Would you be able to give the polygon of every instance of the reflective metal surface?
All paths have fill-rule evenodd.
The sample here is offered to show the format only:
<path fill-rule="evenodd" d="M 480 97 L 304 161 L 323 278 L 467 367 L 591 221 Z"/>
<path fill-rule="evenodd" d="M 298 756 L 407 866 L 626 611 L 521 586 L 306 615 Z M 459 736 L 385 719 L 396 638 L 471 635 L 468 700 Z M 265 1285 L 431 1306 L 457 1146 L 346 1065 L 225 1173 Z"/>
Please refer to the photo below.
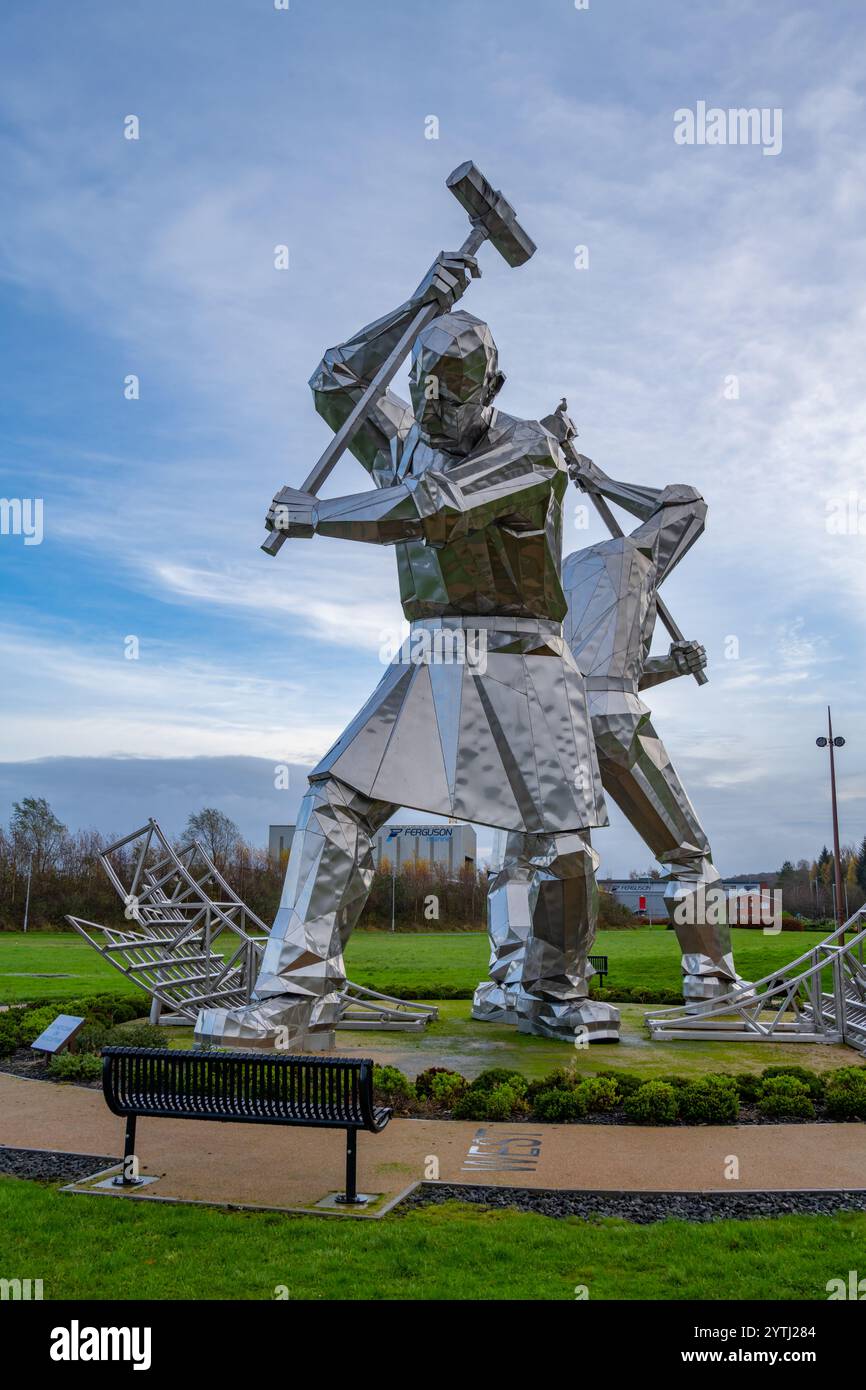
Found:
<path fill-rule="evenodd" d="M 563 564 L 563 585 L 569 606 L 562 631 L 584 677 L 603 786 L 668 872 L 667 902 L 681 947 L 684 997 L 692 1002 L 714 999 L 737 980 L 727 926 L 704 923 L 692 926 L 677 922 L 673 911 L 683 896 L 719 879 L 705 833 L 638 691 L 702 668 L 706 655 L 698 643 L 674 643 L 666 657 L 649 657 L 655 623 L 657 588 L 703 531 L 707 505 L 694 489 L 681 485 L 657 489 L 613 481 L 586 457 L 570 450 L 572 476 L 579 487 L 595 491 L 637 517 L 641 523 L 634 531 L 570 554 Z M 508 836 L 503 867 L 492 883 L 489 900 L 490 980 L 478 986 L 472 1016 L 486 1020 L 510 1021 L 519 1016 L 519 994 L 526 967 L 522 960 L 534 937 L 530 925 L 540 880 L 526 870 L 525 839 L 515 834 Z M 583 940 L 593 940 L 585 904 L 574 910 Z M 551 416 L 544 423 L 557 430 L 560 422 Z"/>
<path fill-rule="evenodd" d="M 411 406 L 389 389 L 380 394 L 349 445 L 377 485 L 374 490 L 327 501 L 290 487 L 275 496 L 268 522 L 289 537 L 320 534 L 395 546 L 403 611 L 413 625 L 409 639 L 360 713 L 313 771 L 291 850 L 282 900 L 249 1009 L 209 1010 L 198 1019 L 197 1037 L 214 1041 L 248 1040 L 248 1031 L 328 1027 L 344 978 L 342 951 L 370 888 L 374 830 L 400 806 L 472 820 L 539 837 L 533 856 L 548 876 L 534 898 L 541 914 L 532 950 L 526 951 L 522 987 L 539 1009 L 526 1008 L 527 1027 L 574 1026 L 586 995 L 581 961 L 591 939 L 594 892 L 587 879 L 588 846 L 573 847 L 576 833 L 607 822 L 583 679 L 560 632 L 566 605 L 560 578 L 562 506 L 569 475 L 557 440 L 544 425 L 499 413 L 492 404 L 504 378 L 487 324 L 452 306 L 477 270 L 474 258 L 454 253 L 439 258 L 409 301 L 326 353 L 311 382 L 317 409 L 338 432 L 423 304 L 435 295 L 443 312 L 419 332 L 412 349 Z M 415 638 L 478 633 L 462 660 L 416 657 Z M 564 883 L 585 904 L 576 936 L 563 905 Z M 505 205 L 499 238 L 511 236 Z"/>

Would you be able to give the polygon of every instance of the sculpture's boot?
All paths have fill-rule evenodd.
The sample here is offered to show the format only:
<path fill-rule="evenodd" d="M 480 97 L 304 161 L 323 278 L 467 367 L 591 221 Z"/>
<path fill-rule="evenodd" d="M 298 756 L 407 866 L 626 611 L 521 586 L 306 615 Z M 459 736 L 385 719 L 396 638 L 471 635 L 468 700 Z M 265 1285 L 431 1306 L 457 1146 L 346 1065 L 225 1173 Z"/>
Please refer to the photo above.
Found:
<path fill-rule="evenodd" d="M 750 983 L 738 975 L 734 964 L 724 891 L 718 887 L 720 875 L 705 851 L 686 843 L 659 858 L 671 866 L 665 893 L 666 908 L 677 935 L 682 953 L 682 979 L 683 997 L 690 1012 L 699 1012 L 712 1007 L 717 999 L 735 989 L 749 989 Z"/>
<path fill-rule="evenodd" d="M 250 1004 L 244 1007 L 202 1010 L 196 1023 L 195 1040 L 216 1045 L 288 1049 L 315 1045 L 315 1035 L 327 1034 L 337 1023 L 343 1006 L 342 992 L 346 983 L 343 950 L 369 893 L 373 874 L 373 841 L 377 829 L 396 809 L 392 804 L 370 800 L 334 778 L 326 777 L 311 783 L 301 805 L 291 849 L 281 903 L 266 946 Z"/>
<path fill-rule="evenodd" d="M 540 838 L 514 833 L 508 836 L 503 864 L 488 888 L 487 907 L 488 933 L 491 953 L 489 966 L 490 978 L 477 986 L 473 999 L 472 1018 L 480 1021 L 513 1024 L 517 1022 L 515 1002 L 522 978 L 525 948 L 531 929 L 530 886 L 535 867 L 525 853 L 528 843 Z"/>
<path fill-rule="evenodd" d="M 251 1047 L 284 1051 L 303 1051 L 308 1047 L 310 1029 L 322 1027 L 322 1014 L 314 1015 L 314 1007 L 321 1002 L 308 997 L 283 995 L 252 1002 L 246 1007 L 204 1009 L 199 1013 L 194 1034 L 196 1043 L 232 1048 Z M 333 995 L 332 1000 L 339 1001 L 339 995 Z"/>
<path fill-rule="evenodd" d="M 574 1043 L 619 1040 L 619 1010 L 589 997 L 589 981 L 594 972 L 589 960 L 597 923 L 598 895 L 595 876 L 598 860 L 586 831 L 554 836 L 525 836 L 523 846 L 508 837 L 514 865 L 528 868 L 528 912 L 531 928 L 522 957 L 521 979 L 513 999 L 519 1030 Z"/>

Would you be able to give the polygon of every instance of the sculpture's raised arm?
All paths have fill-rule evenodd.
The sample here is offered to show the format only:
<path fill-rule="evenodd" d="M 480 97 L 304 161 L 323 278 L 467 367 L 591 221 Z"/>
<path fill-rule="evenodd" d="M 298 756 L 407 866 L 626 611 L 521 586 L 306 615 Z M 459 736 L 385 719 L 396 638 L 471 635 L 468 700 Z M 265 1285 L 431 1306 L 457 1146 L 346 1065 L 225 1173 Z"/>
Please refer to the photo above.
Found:
<path fill-rule="evenodd" d="M 573 479 L 584 491 L 597 493 L 640 519 L 644 523 L 629 535 L 640 548 L 651 550 L 656 568 L 656 582 L 660 583 L 687 552 L 703 532 L 707 513 L 706 502 L 697 490 L 685 484 L 674 484 L 661 489 L 613 480 L 590 459 L 581 454 L 574 454 L 575 462 L 568 468 Z"/>
<path fill-rule="evenodd" d="M 552 498 L 559 502 L 567 484 L 566 474 L 545 432 L 530 425 L 516 431 L 514 439 L 484 449 L 445 470 L 431 468 L 392 487 L 324 500 L 288 487 L 278 493 L 268 514 L 268 525 L 293 537 L 308 537 L 317 534 L 383 545 L 416 539 L 433 546 L 445 546 L 459 538 L 496 524 L 514 532 L 538 530 L 546 525 Z"/>
<path fill-rule="evenodd" d="M 472 275 L 478 274 L 475 258 L 457 253 L 441 253 L 410 298 L 390 313 L 363 328 L 346 342 L 328 349 L 309 381 L 317 410 L 335 432 L 339 430 L 382 364 L 386 360 L 421 306 L 435 302 L 446 314 L 462 295 Z M 380 396 L 348 447 L 380 486 L 388 485 L 393 479 L 395 470 L 392 443 L 406 436 L 413 419 L 412 407 L 392 390 L 386 389 Z"/>

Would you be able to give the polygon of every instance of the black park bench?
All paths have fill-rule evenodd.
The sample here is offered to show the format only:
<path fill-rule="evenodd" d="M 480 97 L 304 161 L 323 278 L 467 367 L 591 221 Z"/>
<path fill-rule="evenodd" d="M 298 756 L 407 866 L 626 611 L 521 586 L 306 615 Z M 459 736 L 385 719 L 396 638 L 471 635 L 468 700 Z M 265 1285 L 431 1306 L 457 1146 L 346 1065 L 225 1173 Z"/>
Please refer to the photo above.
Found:
<path fill-rule="evenodd" d="M 351 1205 L 363 1205 L 366 1199 L 357 1195 L 356 1167 L 358 1130 L 379 1133 L 391 1119 L 392 1109 L 373 1104 L 373 1060 L 234 1051 L 182 1051 L 109 1046 L 102 1051 L 104 1097 L 111 1112 L 126 1118 L 123 1171 L 115 1181 L 120 1186 L 137 1185 L 133 1161 L 137 1116 L 345 1129 L 347 1142 L 345 1194 L 336 1200 Z"/>
<path fill-rule="evenodd" d="M 589 962 L 594 968 L 595 974 L 603 980 L 609 972 L 608 967 L 608 955 L 588 955 Z"/>

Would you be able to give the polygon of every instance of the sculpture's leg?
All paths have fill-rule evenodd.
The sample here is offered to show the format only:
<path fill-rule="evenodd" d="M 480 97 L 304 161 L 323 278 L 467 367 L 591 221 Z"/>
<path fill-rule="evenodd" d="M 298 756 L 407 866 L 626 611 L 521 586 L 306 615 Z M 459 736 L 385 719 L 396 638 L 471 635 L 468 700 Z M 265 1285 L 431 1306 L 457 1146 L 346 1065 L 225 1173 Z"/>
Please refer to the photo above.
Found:
<path fill-rule="evenodd" d="M 515 991 L 519 986 L 523 970 L 523 958 L 531 927 L 530 886 L 535 869 L 526 850 L 527 843 L 538 838 L 512 831 L 507 838 L 503 864 L 490 883 L 487 899 L 487 916 L 490 950 L 489 979 L 479 984 L 473 998 L 472 1017 L 480 1021 L 516 1023 Z"/>
<path fill-rule="evenodd" d="M 242 1008 L 202 1010 L 196 1023 L 196 1040 L 214 1043 L 289 1047 L 302 1040 L 308 1029 L 326 1029 L 337 1020 L 340 1010 L 340 992 L 346 984 L 343 950 L 368 896 L 373 876 L 373 843 L 376 831 L 397 809 L 392 803 L 373 801 L 331 777 L 312 782 L 301 804 L 289 858 L 281 902 L 266 945 L 251 1004 Z"/>
<path fill-rule="evenodd" d="M 634 720 L 612 713 L 607 716 L 594 714 L 593 721 L 603 785 L 659 861 L 668 867 L 665 892 L 666 906 L 682 952 L 683 990 L 686 1002 L 708 1001 L 728 991 L 739 980 L 734 963 L 728 925 L 706 921 L 698 890 L 708 888 L 721 877 L 713 864 L 709 842 L 694 809 L 648 713 Z M 693 905 L 685 901 L 691 894 L 696 896 Z"/>
<path fill-rule="evenodd" d="M 619 1040 L 619 1012 L 614 1007 L 589 999 L 589 980 L 593 972 L 588 958 L 596 932 L 598 893 L 594 874 L 599 860 L 592 848 L 588 831 L 550 836 L 525 836 L 522 856 L 526 870 L 530 870 L 528 899 L 530 930 L 522 956 L 522 969 L 514 998 L 519 1030 L 574 1042 Z"/>

